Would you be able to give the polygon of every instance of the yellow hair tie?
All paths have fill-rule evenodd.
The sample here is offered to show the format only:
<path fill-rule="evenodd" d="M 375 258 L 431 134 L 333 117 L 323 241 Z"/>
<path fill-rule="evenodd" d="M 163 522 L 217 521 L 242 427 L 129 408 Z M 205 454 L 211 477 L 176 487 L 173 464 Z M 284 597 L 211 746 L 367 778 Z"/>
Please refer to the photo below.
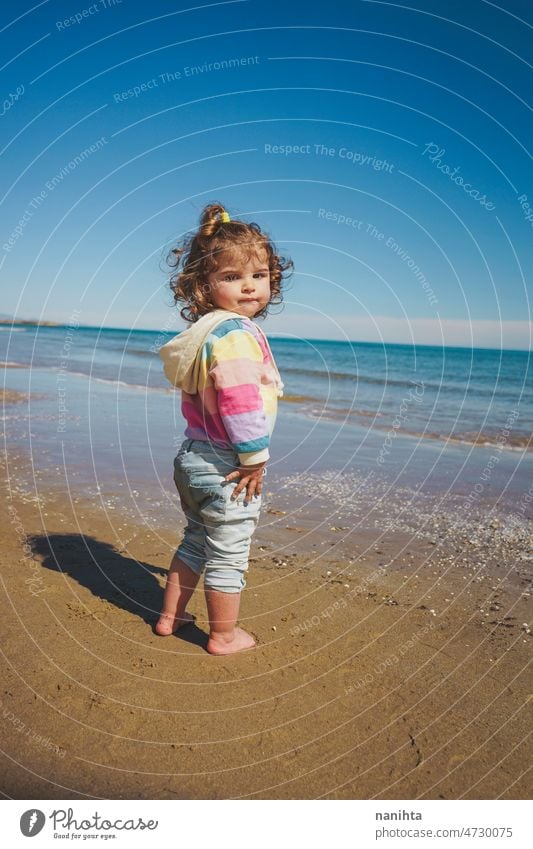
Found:
<path fill-rule="evenodd" d="M 220 214 L 220 221 L 223 223 L 229 223 L 231 220 L 229 214 L 225 211 Z"/>

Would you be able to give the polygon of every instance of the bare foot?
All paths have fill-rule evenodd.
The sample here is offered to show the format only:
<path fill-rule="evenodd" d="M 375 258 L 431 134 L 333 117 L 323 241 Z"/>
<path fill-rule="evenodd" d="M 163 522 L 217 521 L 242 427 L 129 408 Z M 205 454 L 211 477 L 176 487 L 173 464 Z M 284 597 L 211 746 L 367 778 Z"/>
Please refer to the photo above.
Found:
<path fill-rule="evenodd" d="M 167 636 L 173 634 L 183 626 L 195 621 L 195 617 L 186 611 L 180 619 L 179 619 L 169 614 L 162 613 L 154 629 L 155 633 L 161 636 Z"/>
<path fill-rule="evenodd" d="M 207 651 L 212 654 L 219 655 L 225 655 L 230 654 L 255 647 L 256 643 L 253 637 L 241 628 L 235 628 L 232 635 L 217 634 L 210 637 L 207 644 Z"/>

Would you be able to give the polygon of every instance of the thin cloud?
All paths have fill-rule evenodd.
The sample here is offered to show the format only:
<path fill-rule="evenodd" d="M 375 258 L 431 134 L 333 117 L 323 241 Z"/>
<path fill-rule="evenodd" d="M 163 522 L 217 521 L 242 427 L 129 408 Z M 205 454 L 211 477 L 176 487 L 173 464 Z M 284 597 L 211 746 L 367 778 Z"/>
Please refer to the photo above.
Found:
<path fill-rule="evenodd" d="M 521 349 L 530 350 L 533 332 L 533 322 L 506 320 L 502 321 L 477 319 L 472 320 L 423 318 L 406 319 L 380 315 L 357 317 L 330 315 L 326 314 L 284 315 L 272 316 L 266 323 L 265 330 L 272 335 L 284 335 L 312 339 L 326 339 L 409 344 Z"/>

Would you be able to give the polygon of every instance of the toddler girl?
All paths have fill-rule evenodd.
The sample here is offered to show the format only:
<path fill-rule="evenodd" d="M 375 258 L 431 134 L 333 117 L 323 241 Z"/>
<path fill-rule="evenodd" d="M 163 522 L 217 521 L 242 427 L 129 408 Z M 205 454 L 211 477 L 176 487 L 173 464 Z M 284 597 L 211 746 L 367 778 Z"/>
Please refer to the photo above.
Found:
<path fill-rule="evenodd" d="M 269 305 L 282 303 L 281 286 L 285 270 L 293 267 L 292 260 L 284 260 L 257 224 L 232 221 L 222 204 L 209 204 L 201 214 L 199 231 L 181 247 L 174 250 L 176 271 L 169 282 L 176 302 L 185 304 L 179 314 L 191 325 L 159 350 L 167 378 L 182 391 L 182 413 L 186 421 L 185 438 L 174 461 L 174 478 L 187 524 L 169 571 L 162 610 L 155 632 L 166 636 L 194 619 L 185 609 L 202 572 L 210 629 L 207 651 L 213 654 L 227 654 L 254 647 L 254 638 L 236 625 L 252 536 L 259 520 L 262 495 L 262 477 L 266 472 L 270 440 L 277 413 L 277 398 L 283 394 L 283 385 L 265 334 L 253 319 L 267 315 Z"/>

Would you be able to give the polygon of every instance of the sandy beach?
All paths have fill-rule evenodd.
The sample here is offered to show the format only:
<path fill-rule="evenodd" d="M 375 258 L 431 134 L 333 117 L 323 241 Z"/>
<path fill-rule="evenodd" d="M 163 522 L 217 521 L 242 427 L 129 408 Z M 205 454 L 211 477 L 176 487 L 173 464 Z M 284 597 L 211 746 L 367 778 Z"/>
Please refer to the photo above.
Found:
<path fill-rule="evenodd" d="M 3 599 L 0 788 L 8 802 L 7 845 L 62 839 L 185 842 L 256 849 L 321 849 L 346 841 L 352 849 L 447 846 L 526 849 L 532 799 L 533 648 L 533 212 L 531 92 L 532 0 L 299 2 L 90 0 L 86 3 L 34 1 L 4 5 L 2 200 L 0 339 L 0 570 Z M 221 466 L 179 452 L 185 441 L 199 440 L 252 469 L 263 496 L 236 624 L 254 637 L 253 649 L 211 655 L 203 579 L 186 607 L 194 619 L 167 637 L 155 633 L 172 560 L 186 529 L 181 504 L 215 507 L 225 531 L 204 549 L 220 589 L 236 589 L 230 567 L 242 568 L 240 531 L 251 526 L 250 516 L 224 515 Z M 212 649 L 250 644 L 245 634 L 224 637 L 231 601 L 212 595 Z M 291 801 L 247 818 L 233 800 Z M 205 818 L 201 805 L 156 804 L 161 800 L 224 801 Z M 312 806 L 314 800 L 343 800 L 341 813 Z M 192 534 L 189 557 L 203 560 Z"/>
<path fill-rule="evenodd" d="M 216 658 L 206 654 L 207 626 L 203 593 L 200 586 L 189 605 L 197 623 L 166 639 L 153 634 L 168 565 L 180 537 L 181 516 L 176 502 L 176 525 L 161 528 L 70 488 L 58 468 L 56 479 L 22 453 L 4 455 L 5 482 L 1 506 L 3 595 L 2 642 L 3 794 L 10 798 L 269 799 L 525 799 L 531 795 L 527 739 L 531 726 L 531 636 L 529 632 L 531 577 L 530 504 L 519 523 L 476 508 L 467 516 L 413 502 L 409 510 L 400 498 L 384 507 L 376 491 L 361 491 L 365 517 L 326 509 L 334 483 L 323 481 L 323 505 L 305 506 L 306 488 L 298 496 L 268 480 L 239 622 L 257 638 L 257 648 L 229 658 Z"/>

